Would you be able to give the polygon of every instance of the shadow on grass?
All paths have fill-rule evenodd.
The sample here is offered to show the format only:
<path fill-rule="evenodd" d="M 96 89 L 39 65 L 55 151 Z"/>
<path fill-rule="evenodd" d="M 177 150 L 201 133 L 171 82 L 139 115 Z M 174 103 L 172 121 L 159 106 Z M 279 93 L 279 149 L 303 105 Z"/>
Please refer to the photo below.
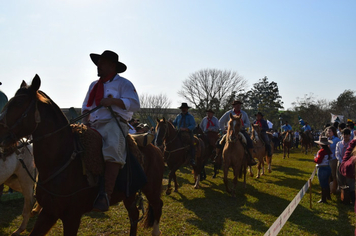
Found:
<path fill-rule="evenodd" d="M 204 180 L 205 187 L 200 189 L 204 192 L 204 197 L 189 199 L 183 194 L 179 193 L 171 194 L 171 198 L 182 203 L 185 208 L 195 213 L 196 217 L 187 219 L 187 221 L 209 235 L 226 235 L 226 226 L 227 222 L 231 222 L 236 225 L 243 225 L 244 229 L 249 229 L 249 233 L 260 234 L 266 233 L 270 226 L 262 219 L 254 218 L 251 212 L 255 211 L 265 215 L 263 218 L 277 218 L 284 210 L 288 206 L 292 199 L 290 201 L 280 197 L 266 193 L 247 183 L 247 189 L 243 188 L 242 179 L 239 179 L 237 197 L 233 199 L 225 190 L 221 174 L 214 181 L 209 179 Z M 306 208 L 300 204 L 287 222 L 297 225 L 297 230 L 303 230 L 308 232 L 313 235 L 330 235 L 331 229 L 329 226 L 336 224 L 344 224 L 347 228 L 344 232 L 338 231 L 333 232 L 334 235 L 352 235 L 353 231 L 349 225 L 349 217 L 345 210 L 345 205 L 340 206 L 340 213 L 337 217 L 336 223 L 334 220 L 326 220 L 319 215 L 328 209 L 317 210 Z M 305 184 L 306 180 L 297 180 L 287 177 L 282 176 L 281 182 L 278 180 L 272 184 L 290 187 L 299 189 Z M 291 173 L 299 171 L 292 168 L 284 168 L 280 167 L 279 171 L 283 170 Z M 288 235 L 295 233 L 295 231 L 289 232 L 290 229 L 286 228 L 281 229 Z M 320 196 L 314 193 L 314 205 Z M 212 170 L 207 167 L 207 175 L 212 176 Z M 259 179 L 254 179 L 261 184 L 264 182 Z M 314 219 L 311 221 L 306 222 L 306 219 Z M 231 185 L 231 175 L 229 179 Z M 237 235 L 242 232 L 236 232 Z M 204 207 L 196 207 L 198 206 L 206 206 Z"/>
<path fill-rule="evenodd" d="M 278 171 L 284 173 L 285 175 L 296 176 L 305 176 L 303 175 L 311 173 L 308 171 L 304 171 L 296 168 L 284 166 L 276 165 L 277 166 L 273 166 L 273 170 L 276 171 Z"/>

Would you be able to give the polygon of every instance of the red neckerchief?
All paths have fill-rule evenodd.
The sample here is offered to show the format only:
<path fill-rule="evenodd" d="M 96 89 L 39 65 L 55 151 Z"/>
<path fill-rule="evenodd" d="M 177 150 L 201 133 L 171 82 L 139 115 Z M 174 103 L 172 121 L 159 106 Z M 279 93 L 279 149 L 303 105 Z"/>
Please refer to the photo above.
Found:
<path fill-rule="evenodd" d="M 207 130 L 210 126 L 214 126 L 214 124 L 210 118 L 207 118 L 208 122 L 206 128 Z"/>
<path fill-rule="evenodd" d="M 115 75 L 116 77 L 116 72 L 115 74 L 111 74 L 105 77 L 100 77 L 100 78 L 96 84 L 94 86 L 90 93 L 87 105 L 85 106 L 90 107 L 91 107 L 94 101 L 95 101 L 96 106 L 98 106 L 103 98 L 104 96 L 104 83 L 114 78 Z"/>
<path fill-rule="evenodd" d="M 240 115 L 241 114 L 241 110 L 238 111 L 234 109 L 234 111 L 236 115 Z M 244 123 L 242 119 L 242 114 L 241 117 L 241 122 L 242 128 L 244 125 Z"/>
<path fill-rule="evenodd" d="M 262 126 L 262 124 L 260 120 L 256 120 L 256 124 L 258 124 L 261 128 Z"/>

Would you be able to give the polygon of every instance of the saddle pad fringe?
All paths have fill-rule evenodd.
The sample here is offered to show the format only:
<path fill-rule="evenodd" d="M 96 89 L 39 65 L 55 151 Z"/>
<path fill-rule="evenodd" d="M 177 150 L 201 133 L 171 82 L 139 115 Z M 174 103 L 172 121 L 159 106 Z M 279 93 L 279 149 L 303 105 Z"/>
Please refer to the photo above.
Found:
<path fill-rule="evenodd" d="M 80 144 L 82 148 L 82 152 L 81 157 L 85 168 L 85 172 L 89 172 L 98 177 L 102 172 L 103 174 L 105 164 L 104 159 L 102 153 L 102 138 L 100 134 L 96 131 L 82 124 L 71 124 L 72 132 L 78 137 Z"/>

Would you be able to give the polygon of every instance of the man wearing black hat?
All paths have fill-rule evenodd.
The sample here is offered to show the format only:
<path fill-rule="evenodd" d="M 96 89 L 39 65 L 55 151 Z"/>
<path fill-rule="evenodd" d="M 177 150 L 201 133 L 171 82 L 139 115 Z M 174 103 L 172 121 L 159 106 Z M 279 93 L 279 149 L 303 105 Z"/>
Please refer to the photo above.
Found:
<path fill-rule="evenodd" d="M 214 112 L 212 109 L 208 109 L 207 111 L 206 109 L 207 116 L 203 118 L 200 124 L 200 128 L 202 129 L 204 133 L 209 132 L 207 131 L 219 132 L 220 127 L 219 126 L 219 120 L 214 116 Z"/>
<path fill-rule="evenodd" d="M 263 115 L 261 112 L 257 112 L 259 113 L 255 114 L 256 118 L 256 121 L 253 123 L 259 125 L 261 128 L 261 137 L 263 141 L 265 144 L 266 149 L 268 153 L 268 156 L 271 157 L 272 155 L 270 141 L 268 136 L 266 132 L 267 130 L 268 132 L 269 128 L 266 120 L 263 119 Z"/>
<path fill-rule="evenodd" d="M 120 62 L 118 55 L 114 52 L 106 50 L 101 54 L 90 54 L 91 59 L 97 67 L 98 76 L 101 78 L 93 82 L 90 86 L 82 106 L 82 113 L 85 113 L 94 108 L 100 105 L 103 107 L 90 114 L 83 122 L 95 129 L 102 135 L 103 143 L 102 150 L 105 162 L 105 183 L 101 183 L 101 188 L 105 187 L 105 191 L 100 192 L 94 204 L 94 211 L 108 211 L 110 199 L 114 188 L 117 175 L 119 171 L 126 162 L 126 150 L 125 139 L 128 133 L 129 129 L 127 121 L 131 119 L 134 112 L 138 111 L 140 108 L 139 98 L 134 86 L 130 81 L 118 75 L 126 70 L 126 65 Z M 112 115 L 107 107 L 111 107 L 115 114 L 116 120 Z M 119 121 L 121 127 L 117 124 L 116 119 Z"/>
<path fill-rule="evenodd" d="M 187 104 L 188 103 L 182 103 L 179 109 L 181 109 L 181 113 L 177 115 L 177 116 L 173 122 L 173 125 L 180 131 L 180 137 L 182 137 L 181 132 L 188 132 L 190 137 L 190 142 L 189 140 L 191 154 L 190 157 L 190 164 L 194 166 L 195 164 L 195 155 L 194 138 L 193 131 L 196 126 L 196 123 L 194 118 L 188 111 L 189 107 L 190 108 Z"/>
<path fill-rule="evenodd" d="M 236 100 L 231 104 L 233 107 L 233 109 L 228 111 L 221 117 L 219 121 L 220 125 L 220 130 L 221 128 L 224 132 L 227 128 L 227 124 L 230 119 L 230 114 L 235 115 L 242 115 L 241 122 L 242 120 L 242 128 L 240 132 L 243 134 L 246 139 L 247 143 L 247 147 L 249 155 L 249 157 L 247 161 L 249 166 L 252 166 L 257 164 L 253 157 L 253 143 L 249 135 L 247 134 L 246 129 L 250 127 L 250 122 L 247 113 L 242 110 L 241 109 L 241 105 L 243 104 L 240 100 Z"/>

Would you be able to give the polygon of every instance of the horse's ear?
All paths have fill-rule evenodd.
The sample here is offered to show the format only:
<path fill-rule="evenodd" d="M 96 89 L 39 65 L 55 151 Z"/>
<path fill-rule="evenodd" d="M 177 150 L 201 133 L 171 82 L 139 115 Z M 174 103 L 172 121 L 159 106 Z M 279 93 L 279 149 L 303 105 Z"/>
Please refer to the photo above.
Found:
<path fill-rule="evenodd" d="M 23 80 L 20 86 L 20 88 L 24 88 L 27 87 L 27 83 Z"/>
<path fill-rule="evenodd" d="M 39 90 L 41 84 L 41 80 L 39 76 L 36 74 L 32 81 L 30 88 L 34 91 L 38 91 L 38 88 Z"/>

